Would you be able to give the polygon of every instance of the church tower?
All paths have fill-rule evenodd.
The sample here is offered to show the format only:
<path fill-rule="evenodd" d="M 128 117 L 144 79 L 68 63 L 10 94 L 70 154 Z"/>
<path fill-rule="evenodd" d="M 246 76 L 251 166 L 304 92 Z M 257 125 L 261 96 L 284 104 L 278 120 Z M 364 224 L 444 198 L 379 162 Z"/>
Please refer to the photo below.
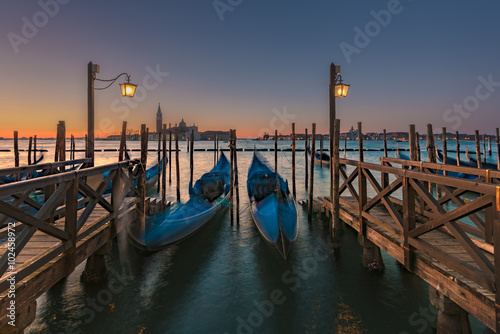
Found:
<path fill-rule="evenodd" d="M 161 107 L 160 109 L 160 104 L 159 102 L 156 118 L 156 133 L 161 133 L 162 129 L 163 120 L 162 116 Z"/>

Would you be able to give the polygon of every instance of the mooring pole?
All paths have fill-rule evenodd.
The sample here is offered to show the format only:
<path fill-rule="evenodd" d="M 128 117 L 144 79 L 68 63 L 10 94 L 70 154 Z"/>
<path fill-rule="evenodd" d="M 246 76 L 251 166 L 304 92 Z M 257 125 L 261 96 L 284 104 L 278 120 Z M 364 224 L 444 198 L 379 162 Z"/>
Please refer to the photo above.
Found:
<path fill-rule="evenodd" d="M 216 154 L 217 156 L 216 149 L 216 136 L 215 134 L 213 142 L 214 144 L 214 167 L 217 163 L 217 161 Z"/>
<path fill-rule="evenodd" d="M 499 128 L 496 128 L 496 137 L 497 155 L 497 169 L 500 170 L 500 133 Z"/>
<path fill-rule="evenodd" d="M 492 153 L 492 149 L 491 140 L 491 136 L 488 136 L 488 155 L 490 155 L 491 157 Z"/>
<path fill-rule="evenodd" d="M 191 142 L 190 151 L 190 183 L 193 187 L 194 186 L 193 181 L 194 163 L 194 158 L 193 154 L 194 148 L 194 130 L 192 130 L 191 133 L 190 144 Z"/>
<path fill-rule="evenodd" d="M 37 137 L 38 136 L 34 135 L 33 144 L 33 161 L 36 162 L 37 158 L 36 160 L 37 152 L 36 154 L 37 148 Z"/>
<path fill-rule="evenodd" d="M 237 157 L 237 148 L 236 144 L 237 142 L 236 129 L 234 129 L 233 132 L 233 144 L 234 148 L 233 151 L 234 157 L 233 161 L 234 165 L 234 185 L 236 193 L 236 221 L 239 226 L 240 217 L 240 213 L 239 188 L 238 172 Z"/>
<path fill-rule="evenodd" d="M 161 132 L 159 133 L 157 133 L 158 138 L 157 139 L 158 142 L 157 147 L 157 162 L 158 166 L 157 175 L 157 193 L 160 193 L 161 183 Z"/>
<path fill-rule="evenodd" d="M 32 137 L 29 137 L 29 141 L 28 154 L 28 165 L 31 165 L 31 159 L 32 143 Z"/>
<path fill-rule="evenodd" d="M 383 139 L 384 153 L 384 157 L 388 157 L 387 144 L 386 129 L 383 129 Z"/>
<path fill-rule="evenodd" d="M 359 161 L 362 162 L 364 161 L 363 141 L 362 126 L 362 122 L 358 122 L 358 137 L 359 155 Z"/>
<path fill-rule="evenodd" d="M 123 161 L 126 155 L 124 151 L 125 149 L 126 137 L 127 121 L 123 121 L 122 126 L 122 130 L 120 139 L 119 154 L 119 161 Z"/>
<path fill-rule="evenodd" d="M 460 146 L 459 137 L 459 133 L 460 132 L 456 131 L 456 150 L 457 166 L 460 166 Z"/>
<path fill-rule="evenodd" d="M 410 156 L 410 160 L 415 161 L 417 160 L 416 143 L 416 135 L 415 126 L 414 124 L 410 124 L 409 127 L 409 136 Z"/>
<path fill-rule="evenodd" d="M 308 189 L 308 151 L 308 130 L 306 127 L 305 132 L 305 170 L 305 188 Z"/>
<path fill-rule="evenodd" d="M 145 124 L 141 124 L 141 148 L 140 169 L 138 181 L 138 189 L 140 196 L 138 205 L 139 213 L 139 227 L 140 233 L 144 233 L 145 226 L 146 204 L 145 206 L 146 194 L 146 178 L 147 158 L 148 136 L 148 132 Z"/>
<path fill-rule="evenodd" d="M 230 145 L 229 144 L 230 150 L 230 190 L 231 194 L 230 199 L 230 208 L 231 214 L 230 212 L 231 220 L 231 224 L 233 224 L 234 220 L 234 159 L 233 138 L 233 131 L 234 130 L 230 129 L 230 141 L 229 139 Z"/>
<path fill-rule="evenodd" d="M 426 147 L 428 155 L 428 161 L 432 163 L 436 163 L 436 153 L 435 148 L 433 131 L 432 124 L 427 124 L 427 130 Z M 432 183 L 428 183 L 428 189 L 431 194 L 432 192 Z"/>
<path fill-rule="evenodd" d="M 421 155 L 420 140 L 420 136 L 418 132 L 416 132 L 416 144 L 417 156 L 417 160 L 420 161 L 421 161 Z"/>
<path fill-rule="evenodd" d="M 442 136 L 443 154 L 443 164 L 446 165 L 447 163 L 447 157 L 448 153 L 447 148 L 447 134 L 446 127 L 442 127 Z M 445 169 L 443 172 L 443 175 L 448 175 L 447 171 Z"/>
<path fill-rule="evenodd" d="M 178 137 L 178 130 L 176 127 L 175 132 L 175 149 L 176 169 L 176 197 L 178 202 L 179 202 L 181 198 L 180 195 L 180 175 L 179 160 L 179 156 Z"/>
<path fill-rule="evenodd" d="M 171 184 L 172 159 L 172 132 L 170 128 L 169 131 L 169 165 L 169 184 Z"/>
<path fill-rule="evenodd" d="M 278 171 L 278 133 L 276 129 L 275 132 L 275 144 L 274 148 L 275 158 L 275 168 L 276 174 Z"/>
<path fill-rule="evenodd" d="M 487 135 L 483 134 L 483 152 L 484 152 L 483 157 L 483 161 L 486 165 L 486 136 Z"/>
<path fill-rule="evenodd" d="M 333 161 L 330 162 L 333 163 L 333 182 L 332 210 L 330 214 L 333 243 L 334 254 L 337 258 L 340 253 L 340 235 L 343 231 L 343 227 L 340 218 L 340 205 L 339 201 L 340 197 L 340 180 L 340 165 L 339 161 L 340 157 L 340 152 L 339 148 L 340 142 L 340 120 L 335 118 L 334 123 L 334 146 L 330 150 L 331 156 L 333 157 Z"/>
<path fill-rule="evenodd" d="M 323 154 L 323 144 L 324 138 L 322 134 L 320 134 L 320 157 L 321 155 L 320 164 L 321 168 L 323 165 L 323 158 L 322 160 Z M 331 156 L 331 154 L 333 153 L 329 152 Z M 330 150 L 331 152 L 331 147 Z"/>
<path fill-rule="evenodd" d="M 316 123 L 313 123 L 312 126 L 311 150 L 310 175 L 309 190 L 308 211 L 308 221 L 311 222 L 312 220 L 313 204 L 314 172 L 314 159 L 316 132 Z"/>
<path fill-rule="evenodd" d="M 479 130 L 476 130 L 475 132 L 475 136 L 476 152 L 477 166 L 478 168 L 482 168 L 482 164 L 481 159 L 482 161 L 481 154 L 480 143 L 480 139 Z"/>
<path fill-rule="evenodd" d="M 161 201 L 162 208 L 165 208 L 166 204 L 166 171 L 167 157 L 167 153 L 166 134 L 167 136 L 166 128 L 166 124 L 162 124 L 162 169 L 162 189 L 161 193 L 162 203 Z"/>
<path fill-rule="evenodd" d="M 296 147 L 295 128 L 295 123 L 292 123 L 292 190 L 293 198 L 296 199 L 296 169 L 295 171 L 296 165 L 295 167 L 296 160 L 295 162 L 296 156 Z"/>

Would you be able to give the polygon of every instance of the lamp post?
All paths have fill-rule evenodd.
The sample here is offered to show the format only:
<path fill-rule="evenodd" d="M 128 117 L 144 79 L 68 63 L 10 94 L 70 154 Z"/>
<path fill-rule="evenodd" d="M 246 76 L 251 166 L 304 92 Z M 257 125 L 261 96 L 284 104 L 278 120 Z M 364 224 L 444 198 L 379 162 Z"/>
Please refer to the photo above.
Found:
<path fill-rule="evenodd" d="M 340 66 L 337 66 L 331 63 L 330 68 L 329 100 L 330 118 L 330 141 L 329 139 L 331 161 L 330 162 L 330 198 L 332 202 L 333 210 L 331 217 L 332 217 L 332 227 L 334 239 L 334 244 L 338 239 L 338 232 L 340 231 L 339 210 L 339 200 L 338 191 L 336 191 L 334 197 L 334 187 L 339 187 L 339 166 L 338 161 L 333 161 L 333 159 L 338 159 L 338 156 L 334 157 L 334 137 L 336 113 L 336 99 L 337 97 L 341 98 L 346 97 L 350 86 L 343 83 L 340 73 Z M 340 136 L 340 129 L 336 129 L 338 130 Z"/>
<path fill-rule="evenodd" d="M 94 166 L 94 127 L 95 120 L 94 113 L 94 90 L 103 90 L 109 88 L 120 76 L 125 75 L 128 80 L 124 83 L 120 84 L 122 96 L 127 97 L 132 97 L 134 96 L 137 85 L 130 83 L 130 75 L 126 73 L 122 73 L 112 79 L 107 80 L 97 79 L 96 74 L 100 72 L 100 68 L 98 64 L 94 64 L 89 61 L 87 75 L 88 73 L 88 125 L 87 148 L 86 157 L 90 159 L 90 167 Z M 95 88 L 93 83 L 97 80 L 103 82 L 109 82 L 108 86 L 101 88 Z"/>

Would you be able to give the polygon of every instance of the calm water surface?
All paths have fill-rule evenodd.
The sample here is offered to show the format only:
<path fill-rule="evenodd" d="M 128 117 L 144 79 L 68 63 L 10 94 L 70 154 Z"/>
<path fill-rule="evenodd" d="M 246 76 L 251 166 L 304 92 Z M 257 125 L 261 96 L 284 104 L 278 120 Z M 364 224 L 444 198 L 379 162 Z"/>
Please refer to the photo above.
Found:
<path fill-rule="evenodd" d="M 342 238 L 340 259 L 336 260 L 331 256 L 328 227 L 322 220 L 315 216 L 311 224 L 307 222 L 307 215 L 299 208 L 300 224 L 299 237 L 287 262 L 278 257 L 276 253 L 266 245 L 256 229 L 248 211 L 248 199 L 246 195 L 246 176 L 252 152 L 238 152 L 241 205 L 240 225 L 231 225 L 228 212 L 221 215 L 196 235 L 179 244 L 159 252 L 147 254 L 139 252 L 123 238 L 118 238 L 106 260 L 109 271 L 107 282 L 96 284 L 83 284 L 80 279 L 84 264 L 38 299 L 37 317 L 26 333 L 296 333 L 434 333 L 436 312 L 428 300 L 428 285 L 416 276 L 397 265 L 395 260 L 383 252 L 385 271 L 372 273 L 362 267 L 362 247 L 358 245 L 356 233 L 348 227 Z M 184 141 L 180 144 L 181 186 L 182 200 L 188 199 L 189 159 Z M 195 180 L 213 167 L 213 152 L 195 152 Z M 315 195 L 328 195 L 329 170 L 315 166 Z M 299 200 L 305 199 L 307 195 L 304 185 L 304 152 L 297 152 L 297 195 Z M 291 152 L 279 152 L 279 172 L 291 182 Z M 116 162 L 117 152 L 96 153 L 96 164 Z M 274 142 L 239 141 L 239 147 L 273 148 Z M 52 161 L 54 142 L 41 140 L 37 146 L 48 150 L 45 161 Z M 0 153 L 0 167 L 13 166 L 13 153 Z M 96 148 L 118 148 L 118 142 L 96 141 Z M 381 152 L 365 152 L 365 160 L 378 163 Z M 471 317 L 473 333 L 483 333 L 486 327 Z M 168 200 L 175 200 L 175 168 L 171 185 L 167 190 Z M 382 142 L 366 141 L 365 148 L 382 148 Z M 212 148 L 214 144 L 207 142 L 195 142 L 196 148 Z M 0 141 L 0 148 L 12 148 L 12 141 Z M 270 161 L 274 161 L 274 152 L 261 152 Z M 474 152 L 474 143 L 464 141 L 461 148 L 468 146 Z M 139 142 L 128 142 L 128 148 L 139 148 Z M 148 164 L 155 163 L 155 153 L 150 152 Z M 290 148 L 290 141 L 281 141 L 279 147 Z M 348 152 L 347 158 L 357 159 L 357 152 Z M 20 148 L 27 148 L 27 141 L 21 141 Z M 77 148 L 84 148 L 83 142 L 77 140 Z M 348 147 L 357 147 L 357 142 L 348 142 Z M 150 148 L 156 148 L 156 142 L 150 142 Z M 140 152 L 132 152 L 132 157 L 138 157 Z M 21 157 L 21 162 L 26 161 L 25 152 Z M 395 147 L 396 143 L 390 142 L 388 147 Z M 397 143 L 402 147 L 407 147 L 407 143 Z M 297 147 L 303 147 L 303 142 L 298 142 Z"/>

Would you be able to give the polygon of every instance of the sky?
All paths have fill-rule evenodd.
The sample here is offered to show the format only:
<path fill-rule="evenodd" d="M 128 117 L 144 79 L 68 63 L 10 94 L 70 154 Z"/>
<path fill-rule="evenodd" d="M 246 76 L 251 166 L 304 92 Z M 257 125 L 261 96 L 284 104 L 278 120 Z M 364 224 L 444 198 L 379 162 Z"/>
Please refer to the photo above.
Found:
<path fill-rule="evenodd" d="M 12 137 L 13 130 L 18 130 L 20 136 L 55 136 L 57 121 L 65 120 L 68 135 L 83 136 L 87 128 L 87 63 L 91 61 L 100 65 L 99 79 L 111 79 L 126 71 L 140 88 L 133 99 L 121 98 L 119 87 L 122 77 L 108 89 L 95 92 L 96 136 L 104 136 L 120 132 L 122 121 L 127 121 L 129 129 L 139 129 L 142 122 L 154 130 L 157 107 L 160 102 L 165 122 L 174 125 L 182 119 L 189 125 L 196 123 L 201 131 L 237 129 L 238 137 L 255 137 L 267 132 L 291 133 L 291 122 L 296 123 L 297 133 L 317 122 L 317 132 L 328 133 L 328 92 L 330 63 L 340 64 L 343 81 L 351 85 L 347 98 L 337 99 L 337 113 L 343 132 L 363 121 L 363 132 L 408 131 L 408 124 L 416 124 L 417 131 L 424 133 L 429 122 L 438 133 L 445 126 L 449 132 L 471 133 L 476 129 L 492 135 L 500 124 L 500 42 L 500 2 L 492 0 L 458 1 L 404 0 L 315 1 L 213 0 L 118 1 L 72 0 L 4 0 L 0 18 L 0 114 L 0 137 Z M 96 82 L 96 87 L 104 87 L 103 82 Z"/>

